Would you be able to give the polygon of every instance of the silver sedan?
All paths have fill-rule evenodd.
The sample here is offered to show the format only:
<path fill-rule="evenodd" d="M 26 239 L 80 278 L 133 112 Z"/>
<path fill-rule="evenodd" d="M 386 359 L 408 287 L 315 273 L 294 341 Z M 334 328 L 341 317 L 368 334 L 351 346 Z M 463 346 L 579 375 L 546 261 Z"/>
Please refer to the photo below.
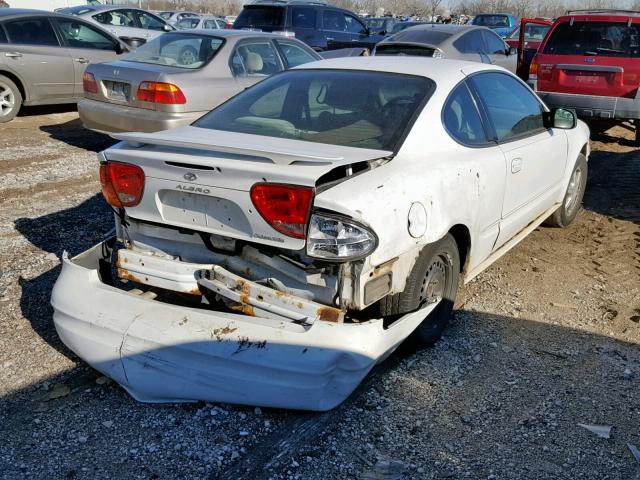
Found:
<path fill-rule="evenodd" d="M 475 26 L 443 24 L 424 24 L 407 28 L 391 36 L 377 44 L 373 55 L 403 55 L 464 60 L 499 65 L 515 74 L 517 63 L 517 52 L 509 47 L 500 36 L 488 28 Z"/>
<path fill-rule="evenodd" d="M 152 132 L 187 125 L 236 94 L 270 75 L 295 66 L 321 59 L 317 53 L 301 41 L 274 34 L 233 30 L 221 30 L 209 31 L 200 29 L 167 33 L 142 46 L 119 61 L 92 65 L 85 71 L 84 84 L 85 98 L 78 103 L 80 118 L 86 128 L 103 132 L 136 131 Z"/>

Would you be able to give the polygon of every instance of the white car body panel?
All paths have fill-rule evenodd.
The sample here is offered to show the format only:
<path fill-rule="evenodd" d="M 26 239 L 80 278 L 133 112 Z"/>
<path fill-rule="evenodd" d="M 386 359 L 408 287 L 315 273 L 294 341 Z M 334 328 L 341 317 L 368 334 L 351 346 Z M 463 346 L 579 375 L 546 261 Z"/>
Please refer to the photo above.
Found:
<path fill-rule="evenodd" d="M 62 271 L 53 292 L 54 323 L 65 344 L 98 370 L 115 379 L 138 400 L 151 402 L 204 400 L 314 410 L 329 410 L 346 398 L 373 366 L 391 353 L 438 303 L 407 314 L 387 325 L 383 318 L 367 317 L 347 323 L 345 311 L 362 311 L 381 297 L 366 300 L 365 286 L 380 278 L 390 278 L 387 294 L 401 292 L 421 250 L 457 228 L 468 232 L 469 247 L 463 274 L 468 281 L 519 242 L 561 204 L 576 159 L 581 152 L 588 156 L 588 128 L 581 122 L 571 131 L 553 129 L 527 140 L 475 149 L 459 144 L 449 136 L 442 123 L 442 107 L 453 87 L 474 71 L 505 71 L 497 67 L 443 60 L 380 57 L 325 60 L 297 68 L 355 69 L 397 72 L 432 77 L 437 87 L 396 153 L 188 127 L 154 134 L 118 134 L 121 143 L 102 153 L 100 158 L 139 165 L 146 174 L 145 194 L 139 205 L 126 209 L 126 216 L 116 221 L 117 237 L 129 243 L 117 253 L 118 278 L 169 291 L 196 296 L 209 291 L 233 301 L 232 314 L 216 310 L 212 304 L 188 307 L 154 299 L 155 291 L 123 290 L 103 281 L 106 256 L 115 238 L 72 259 L 64 257 Z M 248 192 L 255 182 L 288 183 L 310 187 L 334 168 L 348 168 L 361 161 L 371 167 L 356 175 L 348 176 L 317 190 L 312 209 L 348 216 L 377 233 L 378 248 L 361 260 L 310 268 L 280 252 L 302 251 L 306 241 L 275 232 L 253 208 Z M 222 252 L 208 248 L 203 236 L 211 234 L 252 242 L 240 251 Z M 417 208 L 427 213 L 422 235 L 411 230 L 411 211 Z M 209 222 L 208 215 L 221 222 L 211 198 L 233 211 L 225 225 Z M 177 203 L 166 202 L 165 195 L 175 196 Z M 184 173 L 196 174 L 197 179 L 187 180 Z"/>

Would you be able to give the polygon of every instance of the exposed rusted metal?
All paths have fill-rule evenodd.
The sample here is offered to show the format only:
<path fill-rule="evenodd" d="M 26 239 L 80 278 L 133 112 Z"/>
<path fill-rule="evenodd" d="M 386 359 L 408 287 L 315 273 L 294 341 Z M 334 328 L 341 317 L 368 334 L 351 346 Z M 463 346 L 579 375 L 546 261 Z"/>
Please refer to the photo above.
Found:
<path fill-rule="evenodd" d="M 323 306 L 318 309 L 317 312 L 318 318 L 323 321 L 336 323 L 339 322 L 340 316 L 342 312 L 338 309 L 333 307 Z"/>

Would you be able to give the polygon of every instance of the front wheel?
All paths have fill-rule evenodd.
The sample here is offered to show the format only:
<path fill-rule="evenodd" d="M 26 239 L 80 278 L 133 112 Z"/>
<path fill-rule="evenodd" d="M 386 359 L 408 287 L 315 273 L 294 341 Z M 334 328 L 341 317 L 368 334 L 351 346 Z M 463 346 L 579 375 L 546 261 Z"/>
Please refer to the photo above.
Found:
<path fill-rule="evenodd" d="M 12 80 L 0 74 L 0 123 L 10 122 L 17 114 L 22 104 L 23 99 L 19 89 Z"/>
<path fill-rule="evenodd" d="M 573 169 L 566 192 L 561 205 L 544 223 L 549 226 L 562 228 L 571 224 L 580 210 L 586 186 L 588 169 L 586 157 L 580 153 Z"/>
<path fill-rule="evenodd" d="M 385 297 L 380 301 L 381 315 L 386 316 L 402 315 L 434 303 L 438 304 L 412 334 L 412 340 L 421 345 L 426 346 L 432 345 L 439 339 L 447 325 L 453 309 L 459 283 L 460 265 L 460 257 L 457 243 L 451 234 L 447 234 L 442 239 L 435 243 L 427 246 L 421 251 L 409 276 L 403 292 Z"/>

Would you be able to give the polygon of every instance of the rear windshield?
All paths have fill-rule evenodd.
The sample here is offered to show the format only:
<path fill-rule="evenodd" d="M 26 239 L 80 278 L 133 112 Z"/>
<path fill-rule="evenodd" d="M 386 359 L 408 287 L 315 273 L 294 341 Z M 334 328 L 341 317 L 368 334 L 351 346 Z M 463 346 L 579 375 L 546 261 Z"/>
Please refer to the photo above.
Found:
<path fill-rule="evenodd" d="M 345 146 L 396 151 L 418 113 L 435 89 L 435 83 L 428 78 L 398 74 L 362 71 L 304 69 L 292 70 L 270 77 L 218 107 L 195 123 L 196 127 Z M 354 90 L 353 85 L 360 86 Z"/>
<path fill-rule="evenodd" d="M 172 16 L 173 12 L 167 11 L 169 12 L 160 12 L 158 15 L 162 18 L 166 20 L 167 20 Z"/>
<path fill-rule="evenodd" d="M 285 8 L 275 6 L 245 6 L 234 23 L 234 28 L 249 28 L 272 27 L 282 27 L 284 23 L 284 18 Z"/>
<path fill-rule="evenodd" d="M 216 54 L 224 43 L 222 39 L 203 35 L 182 33 L 171 33 L 162 35 L 143 45 L 133 52 L 126 55 L 122 60 L 139 63 L 163 65 L 188 69 L 197 69 L 208 63 Z"/>
<path fill-rule="evenodd" d="M 640 56 L 640 30 L 637 24 L 632 24 L 628 27 L 626 23 L 594 22 L 574 22 L 572 26 L 569 22 L 563 22 L 554 29 L 544 49 L 544 53 L 562 55 L 579 55 L 615 57 L 632 57 L 636 58 Z"/>
<path fill-rule="evenodd" d="M 474 25 L 490 27 L 509 27 L 509 20 L 508 16 L 504 15 L 479 15 L 474 18 L 472 24 Z"/>
<path fill-rule="evenodd" d="M 421 23 L 405 22 L 401 22 L 399 23 L 395 23 L 390 32 L 392 34 L 394 34 L 412 26 L 418 25 Z"/>
<path fill-rule="evenodd" d="M 391 55 L 408 56 L 420 56 L 429 57 L 433 56 L 434 50 L 433 48 L 396 44 L 380 44 L 376 47 L 375 54 L 377 56 Z"/>
<path fill-rule="evenodd" d="M 449 39 L 452 35 L 452 33 L 442 31 L 436 28 L 426 27 L 428 28 L 414 29 L 406 29 L 396 34 L 389 39 L 392 41 L 422 43 L 434 45 L 437 45 Z"/>
<path fill-rule="evenodd" d="M 188 17 L 190 18 L 185 18 L 176 23 L 175 26 L 178 30 L 180 30 L 196 28 L 200 21 L 201 20 L 197 17 Z"/>
<path fill-rule="evenodd" d="M 95 11 L 95 9 L 87 6 L 86 5 L 82 5 L 80 6 L 70 7 L 61 9 L 56 12 L 59 13 L 70 15 L 80 15 L 91 12 Z"/>

